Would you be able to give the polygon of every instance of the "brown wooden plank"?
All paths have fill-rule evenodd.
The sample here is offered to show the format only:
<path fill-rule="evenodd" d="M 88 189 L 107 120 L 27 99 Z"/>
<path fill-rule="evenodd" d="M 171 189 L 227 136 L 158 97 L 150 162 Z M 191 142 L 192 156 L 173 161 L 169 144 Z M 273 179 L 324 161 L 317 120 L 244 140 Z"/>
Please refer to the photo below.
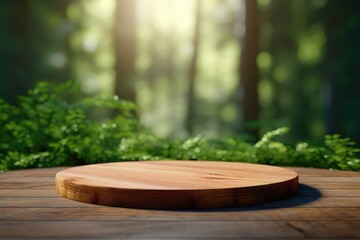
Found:
<path fill-rule="evenodd" d="M 360 198 L 358 197 L 323 197 L 319 198 L 315 197 L 311 198 L 312 197 L 295 197 L 290 199 L 289 199 L 266 204 L 262 205 L 261 207 L 277 208 L 286 207 L 302 208 L 313 207 L 321 208 L 332 207 L 344 208 L 353 207 L 360 207 Z"/>
<path fill-rule="evenodd" d="M 302 233 L 307 238 L 318 238 L 337 239 L 360 238 L 360 221 L 343 221 L 335 220 L 333 221 L 293 221 L 287 222 L 288 226 L 292 226 L 295 229 Z"/>
<path fill-rule="evenodd" d="M 300 175 L 300 180 L 302 175 L 308 177 L 360 177 L 360 173 L 358 172 L 347 171 L 333 170 L 322 169 L 312 168 L 294 167 L 290 167 L 287 166 L 283 168 L 292 170 L 296 172 Z M 8 177 L 14 176 L 17 177 L 53 177 L 56 173 L 65 169 L 71 168 L 72 166 L 67 167 L 47 168 L 41 168 L 10 171 L 0 173 L 0 179 L 5 176 Z"/>
<path fill-rule="evenodd" d="M 308 185 L 314 185 L 321 187 L 325 187 L 328 183 L 333 185 L 334 186 L 338 185 L 346 187 L 349 183 L 351 187 L 356 188 L 360 188 L 360 177 L 301 177 L 300 175 L 300 183 Z M 50 183 L 54 185 L 55 188 L 55 176 L 51 177 L 13 177 L 0 179 L 0 184 L 3 183 Z M 345 185 L 340 185 L 343 184 Z"/>
<path fill-rule="evenodd" d="M 14 190 L 21 189 L 44 190 L 52 190 L 55 188 L 55 184 L 50 182 L 51 183 L 47 182 L 0 182 L 0 189 L 12 189 Z"/>
<path fill-rule="evenodd" d="M 0 189 L 39 189 L 46 189 L 51 190 L 55 189 L 55 182 L 54 178 L 47 179 L 49 178 L 44 179 L 38 178 L 34 181 L 34 178 L 27 180 L 26 179 L 17 180 L 15 178 L 9 179 L 4 181 L 0 181 Z M 354 181 L 349 180 L 336 182 L 337 178 L 332 178 L 332 181 L 319 182 L 305 181 L 302 180 L 300 183 L 314 188 L 323 189 L 360 189 L 360 178 L 350 178 Z"/>
<path fill-rule="evenodd" d="M 360 183 L 360 177 L 339 177 L 335 176 L 329 177 L 323 177 L 315 176 L 317 177 L 311 176 L 302 175 L 301 177 L 300 175 L 300 182 L 305 183 L 305 184 L 308 183 Z"/>
<path fill-rule="evenodd" d="M 0 179 L 4 177 L 11 177 L 15 176 L 16 177 L 52 177 L 56 175 L 56 173 L 62 170 L 69 168 L 70 167 L 59 167 L 55 168 L 37 168 L 33 169 L 13 170 L 4 172 L 0 172 Z"/>
<path fill-rule="evenodd" d="M 254 208 L 282 208 L 288 207 L 299 208 L 325 208 L 330 207 L 339 208 L 356 207 L 360 207 L 360 197 L 319 197 L 321 198 L 315 197 L 297 197 L 297 196 L 292 198 L 278 201 L 257 206 L 251 207 Z"/>
<path fill-rule="evenodd" d="M 309 176 L 329 177 L 358 177 L 360 176 L 360 172 L 347 171 L 335 170 L 331 170 L 314 168 L 294 167 L 286 167 L 284 168 L 290 169 L 296 172 L 300 175 Z"/>
<path fill-rule="evenodd" d="M 248 238 L 271 239 L 299 239 L 312 237 L 323 238 L 360 238 L 360 233 L 358 230 L 360 226 L 360 221 L 293 221 L 289 222 L 279 221 L 175 221 L 74 221 L 23 221 L 20 225 L 18 221 L 1 221 L 0 228 L 0 237 L 35 238 L 115 238 L 138 239 L 231 239 Z"/>
<path fill-rule="evenodd" d="M 5 181 L 0 181 L 0 189 L 32 189 L 36 190 L 43 189 L 53 190 L 55 187 L 55 183 L 54 178 L 46 179 L 37 178 L 34 182 L 33 179 L 27 181 L 24 178 L 17 180 L 14 178 L 12 179 L 8 179 Z M 360 178 L 346 178 L 346 180 L 341 178 L 336 178 L 332 177 L 332 182 L 325 181 L 319 180 L 322 182 L 301 181 L 301 183 L 306 184 L 311 187 L 316 188 L 327 189 L 325 188 L 332 189 L 338 189 L 336 188 L 345 189 L 360 189 Z M 337 179 L 340 179 L 340 182 L 336 182 Z"/>
<path fill-rule="evenodd" d="M 27 221 L 25 222 L 1 221 L 0 228 L 0 237 L 16 237 L 20 238 L 24 237 L 45 238 L 70 238 L 74 239 L 79 238 L 112 238 L 135 239 L 209 239 L 247 238 L 260 238 L 264 239 L 277 238 L 284 238 L 288 239 L 293 238 L 302 238 L 303 234 L 289 226 L 284 222 L 260 221 L 255 223 L 251 221 L 158 221 L 64 221 L 66 222 L 50 221 L 46 222 L 42 221 Z"/>
<path fill-rule="evenodd" d="M 281 208 L 291 207 L 302 208 L 328 207 L 341 208 L 339 207 L 347 208 L 360 207 L 360 197 L 294 197 L 292 198 L 273 202 L 255 206 L 256 207 L 244 207 L 238 209 L 252 209 Z M 28 207 L 32 208 L 39 207 L 51 207 L 55 208 L 68 207 L 80 208 L 85 207 L 103 207 L 98 205 L 84 203 L 75 201 L 60 197 L 19 197 L 15 198 L 11 197 L 0 197 L 0 208 L 15 207 Z"/>
<path fill-rule="evenodd" d="M 242 210 L 228 211 L 221 210 L 217 211 L 189 211 L 183 212 L 179 211 L 175 212 L 169 211 L 156 211 L 132 209 L 103 207 L 105 208 L 0 208 L 0 220 L 25 221 L 74 221 L 89 220 L 94 221 L 99 220 L 103 221 L 118 220 L 176 220 L 199 221 L 207 220 L 208 221 L 232 221 L 236 220 L 253 221 L 267 221 L 276 220 L 280 221 L 313 220 L 355 220 L 360 221 L 360 208 L 349 208 L 345 209 L 339 208 L 307 208 L 297 209 L 293 208 L 281 209 L 270 209 L 251 211 Z"/>
<path fill-rule="evenodd" d="M 297 172 L 300 176 L 300 180 L 303 178 L 315 178 L 315 179 L 319 177 L 320 179 L 336 177 L 337 178 L 342 177 L 349 178 L 353 177 L 358 178 L 360 177 L 360 172 L 343 171 L 335 170 L 317 169 L 311 168 L 289 167 L 284 167 L 291 170 Z M 34 178 L 44 177 L 53 178 L 58 172 L 71 167 L 59 167 L 57 168 L 50 168 L 30 169 L 11 171 L 0 173 L 0 181 L 5 178 L 5 179 L 13 177 L 18 178 L 36 177 Z"/>
<path fill-rule="evenodd" d="M 336 182 L 336 180 L 333 181 L 335 182 L 308 182 L 308 186 L 318 189 L 360 189 L 360 182 Z M 303 183 L 305 182 L 300 182 Z"/>
<path fill-rule="evenodd" d="M 14 182 L 21 183 L 30 183 L 28 182 L 35 183 L 44 182 L 51 183 L 55 184 L 55 174 L 54 176 L 48 177 L 49 176 L 43 177 L 33 177 L 35 176 L 30 177 L 26 177 L 18 176 L 19 177 L 14 176 L 10 177 L 6 177 L 0 178 L 0 183 L 4 183 L 11 182 L 16 183 Z"/>
<path fill-rule="evenodd" d="M 297 196 L 304 197 L 318 196 L 320 191 L 321 197 L 359 197 L 360 195 L 360 189 L 300 189 L 297 195 Z"/>
<path fill-rule="evenodd" d="M 0 208 L 11 208 L 15 207 L 28 208 L 35 208 L 39 207 L 52 208 L 71 207 L 76 208 L 83 208 L 83 207 L 87 208 L 102 207 L 102 206 L 92 204 L 88 204 L 80 202 L 70 200 L 65 198 L 59 197 L 19 197 L 15 198 L 11 197 L 0 197 Z"/>
<path fill-rule="evenodd" d="M 360 197 L 360 189 L 315 189 L 299 188 L 299 191 L 296 196 L 301 197 L 318 197 L 320 192 L 321 196 L 322 197 Z M 51 190 L 37 189 L 32 190 L 30 189 L 0 189 L 0 197 L 5 197 L 3 196 L 10 197 L 10 196 L 15 197 L 58 197 L 59 195 L 57 194 L 55 189 Z"/>
<path fill-rule="evenodd" d="M 39 189 L 41 190 L 21 189 L 0 189 L 0 198 L 3 197 L 59 197 L 55 189 L 51 190 L 47 190 Z"/>

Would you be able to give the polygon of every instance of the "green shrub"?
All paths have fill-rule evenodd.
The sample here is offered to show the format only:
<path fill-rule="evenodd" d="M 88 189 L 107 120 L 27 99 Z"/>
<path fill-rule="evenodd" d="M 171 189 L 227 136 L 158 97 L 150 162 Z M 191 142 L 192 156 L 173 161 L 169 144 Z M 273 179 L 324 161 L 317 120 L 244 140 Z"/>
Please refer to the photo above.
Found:
<path fill-rule="evenodd" d="M 119 143 L 122 139 L 139 132 L 140 126 L 138 122 L 133 116 L 132 112 L 135 107 L 133 103 L 113 99 L 93 98 L 83 98 L 70 102 L 64 100 L 62 95 L 73 92 L 73 98 L 77 95 L 71 82 L 52 89 L 47 83 L 42 82 L 29 92 L 27 96 L 20 97 L 18 106 L 11 106 L 3 101 L 0 102 L 0 157 L 2 170 L 11 169 L 39 167 L 47 167 L 63 165 L 73 165 L 100 162 L 116 161 L 123 158 L 122 153 L 118 151 Z M 101 121 L 94 121 L 89 118 L 87 113 L 95 107 L 109 108 L 121 112 L 116 117 Z"/>
<path fill-rule="evenodd" d="M 135 115 L 135 105 L 130 102 L 120 100 L 116 97 L 109 99 L 98 97 L 89 97 L 81 96 L 74 83 L 70 82 L 52 88 L 48 83 L 41 82 L 25 96 L 20 97 L 18 105 L 13 106 L 0 99 L 0 170 L 18 169 L 40 167 L 50 167 L 66 165 L 77 165 L 104 162 L 140 160 L 173 159 L 234 161 L 290 166 L 300 166 L 360 171 L 359 149 L 348 138 L 342 138 L 338 135 L 325 136 L 322 146 L 312 146 L 306 142 L 290 145 L 275 140 L 276 137 L 287 133 L 290 129 L 282 128 L 266 133 L 256 144 L 247 143 L 242 137 L 234 138 L 211 139 L 199 135 L 191 138 L 174 140 L 166 139 L 161 139 L 147 132 L 141 125 Z M 99 111 L 113 117 L 106 118 L 90 117 Z"/>

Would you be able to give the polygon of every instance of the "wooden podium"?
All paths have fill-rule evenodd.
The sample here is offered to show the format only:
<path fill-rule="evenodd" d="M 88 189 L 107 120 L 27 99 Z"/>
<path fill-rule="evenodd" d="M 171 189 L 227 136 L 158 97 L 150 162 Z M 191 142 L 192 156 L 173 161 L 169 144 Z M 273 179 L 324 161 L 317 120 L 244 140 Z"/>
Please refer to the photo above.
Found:
<path fill-rule="evenodd" d="M 181 160 L 177 161 L 155 161 L 121 162 L 88 165 L 70 168 L 56 173 L 56 190 L 62 196 L 74 200 L 82 202 L 102 205 L 135 208 L 154 209 L 196 209 L 238 207 L 259 204 L 286 198 L 296 194 L 298 187 L 298 175 L 293 171 L 284 168 L 257 164 L 230 162 L 200 161 L 190 161 Z"/>

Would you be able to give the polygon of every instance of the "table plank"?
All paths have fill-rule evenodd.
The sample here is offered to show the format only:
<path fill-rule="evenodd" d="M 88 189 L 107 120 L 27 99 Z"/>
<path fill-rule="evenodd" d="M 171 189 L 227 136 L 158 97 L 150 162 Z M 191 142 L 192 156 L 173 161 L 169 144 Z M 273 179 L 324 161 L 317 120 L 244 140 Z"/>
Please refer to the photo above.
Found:
<path fill-rule="evenodd" d="M 295 197 L 288 199 L 255 206 L 256 207 L 239 208 L 242 209 L 251 209 L 249 210 L 258 209 L 294 207 L 298 208 L 323 207 L 338 207 L 342 208 L 355 207 L 360 207 L 360 198 L 356 197 L 320 197 L 322 198 L 314 197 L 301 197 L 295 196 Z M 63 207 L 84 208 L 89 208 L 96 207 L 92 204 L 88 204 L 57 197 L 19 197 L 15 198 L 11 197 L 0 197 L 0 208 L 18 207 L 29 208 L 44 207 L 59 208 Z M 101 206 L 95 206 L 98 207 L 103 207 Z"/>
<path fill-rule="evenodd" d="M 37 168 L 31 169 L 15 170 L 4 172 L 0 172 L 0 179 L 11 177 L 37 177 L 35 178 L 44 177 L 51 177 L 55 176 L 57 172 L 61 171 L 61 170 L 69 168 L 70 167 L 58 167 L 54 168 Z"/>
<path fill-rule="evenodd" d="M 0 189 L 6 190 L 4 189 L 19 190 L 25 190 L 29 189 L 36 190 L 53 190 L 54 188 L 54 184 L 51 182 L 9 182 L 0 182 Z"/>
<path fill-rule="evenodd" d="M 308 177 L 312 176 L 319 177 L 358 177 L 360 176 L 360 172 L 345 171 L 337 170 L 320 169 L 316 168 L 312 168 L 292 167 L 286 167 L 304 176 Z"/>
<path fill-rule="evenodd" d="M 54 184 L 51 180 L 51 182 L 47 181 L 47 182 L 42 181 L 34 182 L 29 181 L 25 182 L 18 182 L 16 181 L 12 182 L 6 181 L 2 182 L 1 180 L 0 185 L 0 189 L 6 190 L 4 189 L 21 190 L 21 189 L 25 190 L 30 188 L 34 190 L 53 190 L 54 188 Z M 360 189 L 360 182 L 353 181 L 343 182 L 336 182 L 336 178 L 332 176 L 332 182 L 315 182 L 303 181 L 302 179 L 301 183 L 317 189 Z M 300 185 L 300 190 L 302 189 Z"/>
<path fill-rule="evenodd" d="M 360 194 L 360 189 L 322 189 L 319 191 L 316 189 L 299 189 L 299 190 L 296 196 L 301 197 L 317 197 L 320 193 L 322 197 L 358 197 Z M 59 197 L 55 190 L 33 189 L 35 190 L 25 189 L 0 189 L 0 197 Z"/>
<path fill-rule="evenodd" d="M 287 222 L 288 225 L 293 227 L 303 233 L 306 238 L 325 238 L 329 239 L 330 238 L 334 239 L 337 238 L 341 239 L 350 238 L 360 238 L 360 230 L 359 232 L 360 225 L 360 221 L 343 221 L 336 220 L 332 221 L 293 221 Z"/>
<path fill-rule="evenodd" d="M 333 170 L 314 168 L 292 167 L 283 167 L 294 171 L 300 174 L 300 178 L 303 177 L 360 177 L 360 172 L 345 171 L 337 170 Z M 73 166 L 69 166 L 67 167 L 44 168 L 27 169 L 21 170 L 16 170 L 5 172 L 0 173 L 0 179 L 6 175 L 6 177 L 12 177 L 10 176 L 21 177 L 51 177 L 55 176 L 58 172 Z"/>
<path fill-rule="evenodd" d="M 10 182 L 15 183 L 43 183 L 45 182 L 50 183 L 55 182 L 55 174 L 53 174 L 53 176 L 35 177 L 25 177 L 21 176 L 15 177 L 17 176 L 5 177 L 6 176 L 0 177 L 0 183 L 6 183 Z"/>
<path fill-rule="evenodd" d="M 352 183 L 354 182 L 359 183 L 360 181 L 359 175 L 358 177 L 349 177 L 333 176 L 329 177 L 315 176 L 307 176 L 302 175 L 300 180 L 304 183 Z"/>
<path fill-rule="evenodd" d="M 56 221 L 71 221 L 90 220 L 92 221 L 99 220 L 105 221 L 118 220 L 177 220 L 200 221 L 205 220 L 218 221 L 232 221 L 236 220 L 257 221 L 280 221 L 313 220 L 332 220 L 335 218 L 338 220 L 360 220 L 360 208 L 348 208 L 345 210 L 341 208 L 306 208 L 298 209 L 294 208 L 276 209 L 266 209 L 256 210 L 256 214 L 250 210 L 235 210 L 231 211 L 225 210 L 220 210 L 215 212 L 203 211 L 174 211 L 159 211 L 131 210 L 119 208 L 69 208 L 63 207 L 61 208 L 0 208 L 0 220 L 23 221 L 37 221 L 41 220 Z"/>
<path fill-rule="evenodd" d="M 57 194 L 55 189 L 52 190 L 34 189 L 0 189 L 0 197 L 54 197 L 56 198 L 60 196 Z M 55 188 L 55 184 L 54 187 Z"/>
<path fill-rule="evenodd" d="M 18 222 L 8 221 L 0 221 L 0 232 L 8 237 L 27 238 L 31 237 L 36 238 L 86 238 L 90 237 L 95 238 L 108 238 L 145 239 L 153 238 L 158 239 L 228 239 L 250 238 L 271 239 L 299 239 L 316 237 L 319 238 L 325 238 L 329 236 L 333 238 L 360 238 L 360 233 L 358 230 L 360 226 L 359 222 L 347 221 L 336 221 L 336 224 L 329 224 L 329 221 L 292 221 L 288 222 L 270 221 L 257 221 L 255 225 L 253 221 L 45 221 L 27 221 L 21 223 L 21 232 L 19 229 Z"/>

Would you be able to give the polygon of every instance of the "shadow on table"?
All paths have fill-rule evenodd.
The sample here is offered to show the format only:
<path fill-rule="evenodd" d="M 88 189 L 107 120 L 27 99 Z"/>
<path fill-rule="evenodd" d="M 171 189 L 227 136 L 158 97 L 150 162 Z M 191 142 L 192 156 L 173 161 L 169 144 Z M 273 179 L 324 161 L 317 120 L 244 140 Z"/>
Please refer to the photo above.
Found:
<path fill-rule="evenodd" d="M 297 194 L 292 197 L 285 199 L 273 202 L 258 205 L 245 207 L 231 208 L 208 209 L 198 210 L 184 210 L 187 211 L 200 211 L 215 212 L 220 211 L 218 212 L 233 211 L 250 211 L 259 210 L 272 209 L 285 208 L 294 207 L 310 203 L 315 201 L 321 197 L 321 194 L 319 190 L 308 185 L 303 184 L 299 184 L 299 189 Z"/>

